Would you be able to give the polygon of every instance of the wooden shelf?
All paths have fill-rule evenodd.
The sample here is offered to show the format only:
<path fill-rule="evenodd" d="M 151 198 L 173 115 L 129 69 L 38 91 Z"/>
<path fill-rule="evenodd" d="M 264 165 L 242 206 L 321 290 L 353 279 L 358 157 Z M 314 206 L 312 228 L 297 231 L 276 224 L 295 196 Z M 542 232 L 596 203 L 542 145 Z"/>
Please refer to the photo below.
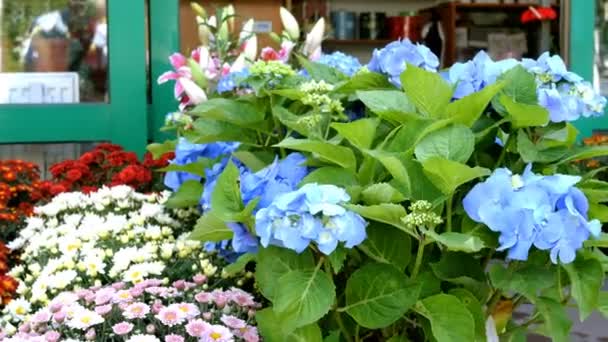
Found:
<path fill-rule="evenodd" d="M 457 9 L 468 10 L 466 9 L 473 10 L 496 10 L 494 11 L 503 10 L 523 10 L 527 9 L 531 6 L 539 6 L 536 4 L 531 4 L 515 3 L 511 4 L 491 3 L 461 3 L 457 2 L 455 5 Z M 558 7 L 556 4 L 551 7 Z"/>
<path fill-rule="evenodd" d="M 323 41 L 323 43 L 330 45 L 359 45 L 357 44 L 366 45 L 384 45 L 389 43 L 393 41 L 394 40 L 388 39 L 352 39 L 348 40 L 332 39 L 328 39 Z"/>

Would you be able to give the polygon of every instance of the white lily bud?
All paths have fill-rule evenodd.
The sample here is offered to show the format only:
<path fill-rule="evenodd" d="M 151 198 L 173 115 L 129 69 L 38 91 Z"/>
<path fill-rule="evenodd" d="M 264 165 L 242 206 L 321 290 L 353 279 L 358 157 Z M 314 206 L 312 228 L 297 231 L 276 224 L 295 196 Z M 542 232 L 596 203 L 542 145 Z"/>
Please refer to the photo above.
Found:
<path fill-rule="evenodd" d="M 211 33 L 209 29 L 205 24 L 209 22 L 205 20 L 205 19 L 197 15 L 196 19 L 198 26 L 198 31 L 199 39 L 202 45 L 204 46 L 208 46 L 211 39 Z"/>
<path fill-rule="evenodd" d="M 244 24 L 242 28 L 241 32 L 239 36 L 239 41 L 243 41 L 247 39 L 253 34 L 254 24 L 254 19 L 248 19 Z"/>
<path fill-rule="evenodd" d="M 228 18 L 227 21 L 229 28 L 229 29 L 231 33 L 234 29 L 235 23 L 235 11 L 234 7 L 231 3 L 230 5 L 226 6 L 224 10 L 224 14 L 223 16 L 224 18 Z"/>
<path fill-rule="evenodd" d="M 314 54 L 319 51 L 324 35 L 325 27 L 325 23 L 324 18 L 320 18 L 315 24 L 311 30 L 307 35 L 304 47 L 304 54 L 310 57 Z"/>
<path fill-rule="evenodd" d="M 211 16 L 207 21 L 207 24 L 210 26 L 215 28 L 217 25 L 217 20 L 215 16 Z"/>
<path fill-rule="evenodd" d="M 245 54 L 243 53 L 239 55 L 230 68 L 230 72 L 238 72 L 242 71 L 245 67 L 247 63 Z"/>
<path fill-rule="evenodd" d="M 283 7 L 280 7 L 280 16 L 281 20 L 284 30 L 289 36 L 293 40 L 298 40 L 300 35 L 300 29 L 299 25 L 297 21 L 290 11 Z"/>
<path fill-rule="evenodd" d="M 209 68 L 210 56 L 209 50 L 207 46 L 201 46 L 199 49 L 199 53 L 200 57 L 199 64 L 203 72 Z"/>
<path fill-rule="evenodd" d="M 202 18 L 206 17 L 206 12 L 204 8 L 200 5 L 196 3 L 192 2 L 191 4 L 191 8 L 194 10 L 197 15 L 197 16 L 204 17 Z"/>
<path fill-rule="evenodd" d="M 245 43 L 243 54 L 247 59 L 252 61 L 256 59 L 258 47 L 257 37 L 256 35 L 252 35 Z"/>
<path fill-rule="evenodd" d="M 180 78 L 179 81 L 184 89 L 185 92 L 190 100 L 191 103 L 197 105 L 206 101 L 207 101 L 207 96 L 204 90 L 202 89 L 195 83 L 191 80 L 187 78 Z"/>

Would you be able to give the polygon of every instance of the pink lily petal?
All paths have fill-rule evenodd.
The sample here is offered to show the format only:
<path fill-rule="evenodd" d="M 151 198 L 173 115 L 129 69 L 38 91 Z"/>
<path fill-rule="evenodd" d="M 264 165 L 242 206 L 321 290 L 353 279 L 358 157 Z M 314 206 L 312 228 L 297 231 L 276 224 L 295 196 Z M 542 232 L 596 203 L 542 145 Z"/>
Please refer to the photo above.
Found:
<path fill-rule="evenodd" d="M 157 79 L 158 84 L 163 84 L 169 81 L 170 80 L 176 80 L 179 78 L 179 74 L 176 73 L 172 71 L 169 71 L 164 73 Z"/>
<path fill-rule="evenodd" d="M 179 53 L 173 53 L 169 58 L 171 63 L 174 68 L 174 69 L 178 69 L 186 65 L 187 64 L 187 60 L 186 57 Z"/>
<path fill-rule="evenodd" d="M 174 91 L 174 95 L 176 99 L 179 99 L 182 94 L 183 94 L 184 90 L 183 86 L 180 82 L 179 79 L 175 84 Z"/>

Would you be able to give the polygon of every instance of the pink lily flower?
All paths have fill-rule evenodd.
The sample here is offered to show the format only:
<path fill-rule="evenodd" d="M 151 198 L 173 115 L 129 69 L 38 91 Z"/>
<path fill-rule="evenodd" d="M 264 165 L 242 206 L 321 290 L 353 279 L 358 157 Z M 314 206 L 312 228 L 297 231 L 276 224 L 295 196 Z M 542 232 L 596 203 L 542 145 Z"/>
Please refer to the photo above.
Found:
<path fill-rule="evenodd" d="M 187 65 L 187 61 L 186 57 L 178 53 L 175 53 L 169 57 L 170 62 L 174 69 L 174 71 L 169 71 L 162 74 L 158 79 L 158 84 L 163 84 L 171 80 L 176 81 L 174 91 L 174 95 L 176 99 L 180 98 L 184 92 L 184 88 L 179 79 L 191 79 L 192 77 L 190 69 Z"/>
<path fill-rule="evenodd" d="M 295 43 L 289 41 L 285 41 L 281 43 L 281 48 L 278 52 L 274 49 L 270 47 L 266 47 L 262 49 L 260 58 L 265 61 L 280 61 L 286 64 L 288 60 L 292 51 L 295 46 Z"/>

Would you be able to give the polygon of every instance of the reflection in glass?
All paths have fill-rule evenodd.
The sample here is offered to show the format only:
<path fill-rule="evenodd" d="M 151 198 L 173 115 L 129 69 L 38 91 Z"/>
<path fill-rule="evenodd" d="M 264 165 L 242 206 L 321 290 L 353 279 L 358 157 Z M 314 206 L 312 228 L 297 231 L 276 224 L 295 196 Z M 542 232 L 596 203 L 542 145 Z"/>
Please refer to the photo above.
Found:
<path fill-rule="evenodd" d="M 108 61 L 106 0 L 1 0 L 0 5 L 0 22 L 2 26 L 0 32 L 0 103 L 62 103 L 85 102 L 107 102 L 108 78 Z"/>
<path fill-rule="evenodd" d="M 596 83 L 599 83 L 600 88 L 602 95 L 607 96 L 608 94 L 608 0 L 597 0 L 597 6 L 598 14 L 596 18 L 595 47 L 595 64 Z"/>

